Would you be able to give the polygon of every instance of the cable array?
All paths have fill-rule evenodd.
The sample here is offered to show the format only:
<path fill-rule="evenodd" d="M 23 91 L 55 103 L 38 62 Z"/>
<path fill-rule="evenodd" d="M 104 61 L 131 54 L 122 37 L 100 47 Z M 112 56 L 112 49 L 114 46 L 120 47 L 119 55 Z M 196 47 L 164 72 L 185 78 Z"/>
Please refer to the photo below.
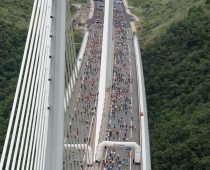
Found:
<path fill-rule="evenodd" d="M 65 70 L 65 98 L 64 103 L 65 107 L 65 111 L 67 111 L 68 108 L 69 110 L 69 103 L 76 81 L 77 75 L 78 77 L 77 59 L 74 43 L 73 29 L 72 24 L 72 20 L 70 8 L 70 1 L 68 0 L 66 2 L 66 29 L 65 34 L 66 32 L 65 48 L 66 46 L 65 55 L 65 65 L 66 63 Z"/>
<path fill-rule="evenodd" d="M 0 169 L 8 170 L 21 169 L 44 169 L 45 153 L 47 137 L 48 118 L 50 109 L 48 101 L 50 84 L 51 84 L 50 69 L 50 63 L 52 57 L 50 53 L 51 49 L 51 42 L 53 38 L 51 34 L 51 28 L 53 17 L 51 16 L 52 4 L 52 0 L 35 0 L 32 12 L 28 33 L 24 52 L 19 76 L 10 118 L 1 160 Z"/>

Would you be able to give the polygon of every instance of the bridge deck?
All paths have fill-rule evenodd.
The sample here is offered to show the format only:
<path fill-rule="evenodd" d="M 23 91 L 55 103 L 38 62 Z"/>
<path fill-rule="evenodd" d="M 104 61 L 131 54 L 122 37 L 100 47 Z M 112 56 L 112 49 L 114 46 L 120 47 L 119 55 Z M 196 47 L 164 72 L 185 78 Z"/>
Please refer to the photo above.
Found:
<path fill-rule="evenodd" d="M 94 143 L 93 142 L 95 124 L 96 110 L 98 94 L 98 89 L 100 70 L 101 55 L 101 51 L 103 23 L 103 17 L 104 13 L 103 9 L 96 8 L 94 12 L 93 18 L 88 21 L 89 31 L 89 35 L 87 44 L 85 54 L 81 68 L 72 97 L 70 103 L 70 110 L 68 110 L 65 116 L 65 135 L 64 144 L 74 144 L 76 148 L 79 144 L 87 144 L 93 148 Z M 77 149 L 73 148 L 65 148 L 64 161 L 64 169 L 72 169 L 76 170 L 86 166 L 86 159 L 88 159 L 89 155 L 85 155 L 86 151 Z"/>
<path fill-rule="evenodd" d="M 133 36 L 130 24 L 131 17 L 125 11 L 123 4 L 117 3 L 119 4 L 114 3 L 113 22 L 114 26 L 113 27 L 114 53 L 113 58 L 113 73 L 112 88 L 106 92 L 106 101 L 110 103 L 104 108 L 106 113 L 103 118 L 101 133 L 105 140 L 118 141 L 131 141 L 140 144 L 140 136 L 138 108 L 137 86 L 135 60 L 133 42 Z M 98 89 L 100 66 L 100 61 L 102 38 L 104 8 L 103 10 L 104 2 L 100 1 L 95 1 L 95 11 L 92 19 L 88 21 L 89 31 L 89 37 L 84 59 L 79 75 L 70 105 L 71 110 L 68 111 L 65 117 L 65 144 L 89 144 L 93 149 L 93 142 L 95 123 Z M 140 170 L 140 165 L 133 164 L 134 148 L 125 148 L 112 147 L 105 149 L 104 158 L 100 164 L 95 164 L 88 169 L 106 169 L 110 168 L 115 169 L 133 169 Z M 76 150 L 72 148 L 66 148 L 64 166 L 65 169 L 87 169 L 87 167 L 85 152 Z"/>
<path fill-rule="evenodd" d="M 123 4 L 118 4 L 114 3 L 113 23 L 114 27 L 114 42 L 113 77 L 111 93 L 111 100 L 107 130 L 106 140 L 115 141 L 131 141 L 140 144 L 140 136 L 138 108 L 137 84 L 136 75 L 135 59 L 133 45 L 133 36 L 130 25 L 130 16 L 126 14 Z M 139 170 L 141 165 L 134 165 L 134 148 L 114 147 L 110 147 L 112 148 L 107 148 L 104 157 L 104 159 L 101 166 L 105 168 L 110 167 L 113 169 L 134 169 Z"/>

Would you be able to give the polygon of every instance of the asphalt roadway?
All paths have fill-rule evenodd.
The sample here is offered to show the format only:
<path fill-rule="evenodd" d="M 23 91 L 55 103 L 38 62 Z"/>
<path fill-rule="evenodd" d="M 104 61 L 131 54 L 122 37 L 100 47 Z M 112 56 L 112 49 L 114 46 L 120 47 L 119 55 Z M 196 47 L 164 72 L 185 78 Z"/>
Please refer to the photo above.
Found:
<path fill-rule="evenodd" d="M 140 133 L 138 108 L 137 83 L 136 71 L 133 41 L 133 35 L 131 30 L 130 23 L 131 16 L 127 15 L 125 11 L 124 5 L 121 3 L 114 3 L 113 19 L 114 31 L 114 59 L 113 76 L 111 98 L 111 103 L 110 107 L 108 124 L 107 129 L 106 140 L 111 141 L 129 141 L 136 142 L 138 145 L 140 142 Z M 115 146 L 113 147 L 107 147 L 104 154 L 104 158 L 101 163 L 102 169 L 115 170 L 141 170 L 140 165 L 135 165 L 134 160 L 134 148 L 130 147 L 128 148 L 122 147 L 120 148 Z"/>
<path fill-rule="evenodd" d="M 93 18 L 87 21 L 89 32 L 88 41 L 83 62 L 70 103 L 71 109 L 66 112 L 65 119 L 65 137 L 64 144 L 74 144 L 74 146 L 70 148 L 64 148 L 64 170 L 78 170 L 87 168 L 87 161 L 88 157 L 85 153 L 87 149 L 74 149 L 81 144 L 87 144 L 93 148 L 95 120 L 98 95 L 98 89 L 100 70 L 102 38 L 103 32 L 104 2 L 100 1 L 95 1 Z M 114 66 L 113 71 L 113 81 L 111 93 L 111 98 L 106 137 L 106 140 L 115 141 L 130 141 L 140 143 L 138 107 L 137 85 L 135 59 L 133 41 L 133 35 L 130 26 L 131 17 L 125 11 L 123 4 L 114 2 L 113 23 L 114 56 L 113 61 Z M 140 165 L 136 165 L 133 163 L 134 157 L 134 148 L 129 148 L 107 147 L 104 154 L 104 158 L 99 165 L 88 169 L 95 169 L 130 170 L 141 170 Z"/>
<path fill-rule="evenodd" d="M 64 148 L 64 156 L 63 169 L 68 170 L 74 170 L 85 169 L 87 165 L 87 159 L 89 159 L 89 155 L 86 155 L 87 147 L 79 149 L 75 149 L 80 147 L 80 144 L 85 144 L 92 146 L 93 142 L 94 130 L 94 124 L 96 115 L 96 110 L 98 95 L 98 90 L 100 70 L 101 54 L 102 37 L 104 10 L 97 8 L 101 2 L 96 2 L 93 19 L 88 20 L 89 35 L 85 53 L 80 72 L 77 80 L 76 85 L 71 98 L 70 105 L 69 103 L 71 109 L 66 112 L 65 117 L 65 133 L 64 144 L 72 144 L 71 147 Z"/>

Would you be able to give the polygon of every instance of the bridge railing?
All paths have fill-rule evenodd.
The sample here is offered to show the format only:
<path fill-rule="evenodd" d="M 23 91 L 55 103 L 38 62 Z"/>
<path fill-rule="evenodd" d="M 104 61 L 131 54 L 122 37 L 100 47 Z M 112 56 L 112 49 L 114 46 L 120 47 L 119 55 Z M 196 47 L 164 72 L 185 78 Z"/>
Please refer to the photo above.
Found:
<path fill-rule="evenodd" d="M 140 126 L 140 134 L 141 150 L 142 170 L 151 170 L 151 166 L 150 149 L 149 132 L 148 121 L 147 108 L 146 101 L 146 97 L 144 81 L 143 68 L 141 58 L 140 48 L 137 35 L 134 35 L 133 41 L 134 45 L 135 54 L 136 60 L 137 81 L 138 87 L 138 92 L 139 108 Z"/>

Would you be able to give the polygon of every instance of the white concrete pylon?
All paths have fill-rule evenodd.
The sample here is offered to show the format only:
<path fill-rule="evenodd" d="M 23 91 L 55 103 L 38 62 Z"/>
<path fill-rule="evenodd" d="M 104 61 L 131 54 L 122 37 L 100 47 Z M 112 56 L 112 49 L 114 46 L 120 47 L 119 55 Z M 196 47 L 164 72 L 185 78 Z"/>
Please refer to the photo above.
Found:
<path fill-rule="evenodd" d="M 51 53 L 54 57 L 51 62 L 50 69 L 50 74 L 53 80 L 51 84 L 49 95 L 49 99 L 50 111 L 48 120 L 47 137 L 46 151 L 45 166 L 44 170 L 54 170 L 63 169 L 63 157 L 64 125 L 64 89 L 65 85 L 64 82 L 65 76 L 64 78 L 65 72 L 65 39 L 66 9 L 66 0 L 54 0 L 52 7 L 52 15 L 54 16 L 54 20 L 52 23 L 51 30 L 53 35 L 51 47 Z"/>
<path fill-rule="evenodd" d="M 113 0 L 105 0 L 108 2 L 105 2 L 104 26 L 103 35 L 102 53 L 102 57 L 106 58 L 106 83 L 106 87 L 107 89 L 111 87 L 112 83 L 112 75 L 113 65 L 112 60 L 113 62 Z M 105 64 L 105 63 L 101 63 L 104 64 Z"/>
<path fill-rule="evenodd" d="M 99 88 L 99 94 L 97 110 L 96 124 L 95 147 L 94 152 L 96 152 L 99 140 L 99 136 L 102 119 L 103 111 L 104 113 L 105 94 L 105 90 L 112 86 L 112 72 L 113 44 L 112 38 L 113 14 L 113 0 L 106 0 L 105 3 L 104 21 L 103 36 L 102 48 L 101 63 L 100 73 Z M 94 161 L 95 159 L 95 153 L 94 155 Z"/>

